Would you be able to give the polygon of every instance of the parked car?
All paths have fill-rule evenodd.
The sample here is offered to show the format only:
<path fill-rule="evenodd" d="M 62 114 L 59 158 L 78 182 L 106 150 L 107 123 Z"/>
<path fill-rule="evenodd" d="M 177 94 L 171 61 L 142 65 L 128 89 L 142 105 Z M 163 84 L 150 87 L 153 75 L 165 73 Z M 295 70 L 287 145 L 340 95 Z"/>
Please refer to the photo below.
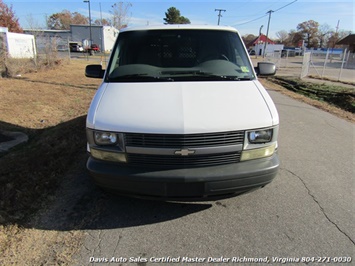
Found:
<path fill-rule="evenodd" d="M 76 43 L 72 44 L 69 45 L 71 53 L 72 52 L 83 52 L 84 50 L 84 48 L 80 45 Z"/>
<path fill-rule="evenodd" d="M 209 197 L 223 197 L 241 193 L 265 186 L 273 180 L 279 168 L 278 147 L 279 117 L 275 106 L 270 96 L 258 80 L 257 75 L 275 75 L 276 68 L 274 64 L 267 62 L 262 62 L 254 69 L 240 36 L 236 29 L 229 27 L 216 26 L 162 25 L 120 30 L 106 70 L 100 65 L 90 65 L 86 67 L 86 77 L 104 78 L 93 99 L 88 112 L 86 125 L 87 137 L 87 150 L 90 155 L 87 164 L 88 171 L 98 185 L 124 195 L 164 199 L 197 199 Z"/>
<path fill-rule="evenodd" d="M 94 55 L 96 51 L 97 52 L 100 52 L 100 48 L 97 44 L 93 44 L 90 46 L 84 47 L 84 51 L 88 53 L 90 54 L 88 55 Z"/>
<path fill-rule="evenodd" d="M 96 52 L 99 52 L 100 50 L 99 46 L 96 44 L 92 44 L 91 47 L 92 50 Z"/>

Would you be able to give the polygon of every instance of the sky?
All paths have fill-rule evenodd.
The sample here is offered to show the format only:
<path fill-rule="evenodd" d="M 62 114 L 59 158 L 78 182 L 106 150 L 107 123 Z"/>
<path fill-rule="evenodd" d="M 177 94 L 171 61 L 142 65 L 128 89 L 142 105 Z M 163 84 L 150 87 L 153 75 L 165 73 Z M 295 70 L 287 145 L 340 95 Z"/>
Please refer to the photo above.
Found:
<path fill-rule="evenodd" d="M 221 0 L 217 1 L 183 0 L 167 1 L 142 0 L 138 1 L 132 0 L 130 1 L 123 1 L 132 3 L 128 14 L 130 18 L 127 26 L 135 26 L 163 24 L 163 19 L 168 8 L 173 6 L 180 10 L 181 15 L 188 18 L 192 24 L 203 24 L 216 25 L 218 21 L 218 16 L 219 12 L 215 9 L 221 9 L 226 10 L 221 12 L 220 25 L 232 26 L 238 29 L 241 35 L 250 34 L 258 35 L 260 28 L 262 33 L 266 35 L 269 16 L 268 11 L 272 10 L 269 27 L 269 35 L 272 39 L 277 37 L 276 32 L 283 30 L 296 30 L 299 23 L 310 20 L 315 20 L 321 25 L 327 24 L 331 29 L 335 30 L 338 26 L 339 30 L 342 30 L 355 32 L 355 5 L 354 0 L 326 1 L 328 0 L 270 0 L 266 1 L 256 0 Z M 89 17 L 88 4 L 81 0 L 3 0 L 3 2 L 12 8 L 22 28 L 29 28 L 30 23 L 45 28 L 45 22 L 46 18 L 55 13 L 67 10 L 80 13 Z M 111 18 L 112 4 L 120 1 L 96 0 L 90 0 L 91 16 L 93 21 L 102 18 Z"/>

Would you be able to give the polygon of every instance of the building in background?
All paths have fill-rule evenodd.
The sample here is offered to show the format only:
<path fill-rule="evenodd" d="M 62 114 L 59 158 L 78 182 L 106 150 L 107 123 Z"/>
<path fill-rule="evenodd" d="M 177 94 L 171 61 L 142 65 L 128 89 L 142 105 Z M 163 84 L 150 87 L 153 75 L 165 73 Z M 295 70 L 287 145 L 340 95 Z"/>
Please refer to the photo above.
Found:
<path fill-rule="evenodd" d="M 343 45 L 345 49 L 346 47 L 351 53 L 355 53 L 355 34 L 350 34 L 342 39 L 335 44 L 339 45 Z"/>
<path fill-rule="evenodd" d="M 48 49 L 48 46 L 53 47 L 58 51 L 65 50 L 67 51 L 70 47 L 70 44 L 74 43 L 79 45 L 83 47 L 90 46 L 90 25 L 71 25 L 69 30 L 42 30 L 24 29 L 24 33 L 35 35 L 36 43 L 38 50 L 43 51 L 44 49 Z M 119 31 L 115 28 L 111 26 L 103 26 L 91 25 L 92 39 L 91 44 L 94 44 L 98 46 L 100 51 L 110 52 L 111 51 Z"/>
<path fill-rule="evenodd" d="M 68 40 L 70 40 L 71 36 L 71 34 L 69 30 L 50 30 L 34 29 L 28 30 L 30 29 L 25 29 L 24 32 L 26 34 L 30 34 L 35 36 L 36 43 L 37 49 L 39 53 L 45 53 L 51 50 L 67 50 L 68 44 Z"/>
<path fill-rule="evenodd" d="M 101 26 L 91 25 L 92 39 L 92 44 L 95 44 L 99 46 L 101 51 L 109 52 L 111 51 L 119 31 L 115 28 L 111 26 Z M 71 37 L 71 42 L 81 42 L 83 47 L 90 45 L 90 25 L 70 25 Z"/>
<path fill-rule="evenodd" d="M 272 40 L 266 37 L 266 36 L 262 34 L 260 35 L 250 42 L 246 44 L 246 46 L 250 55 L 254 55 L 259 56 L 270 54 L 277 52 L 281 52 L 284 48 L 284 44 L 277 44 Z"/>

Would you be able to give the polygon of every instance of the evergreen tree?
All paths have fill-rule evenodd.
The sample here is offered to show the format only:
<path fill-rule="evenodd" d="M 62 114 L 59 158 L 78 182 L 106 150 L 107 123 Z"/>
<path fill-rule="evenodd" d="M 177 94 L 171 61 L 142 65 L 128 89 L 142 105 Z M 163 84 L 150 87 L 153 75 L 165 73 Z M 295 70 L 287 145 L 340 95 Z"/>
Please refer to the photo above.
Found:
<path fill-rule="evenodd" d="M 189 24 L 191 23 L 189 19 L 184 17 L 180 15 L 180 11 L 174 7 L 170 7 L 165 14 L 166 17 L 164 18 L 165 24 Z"/>

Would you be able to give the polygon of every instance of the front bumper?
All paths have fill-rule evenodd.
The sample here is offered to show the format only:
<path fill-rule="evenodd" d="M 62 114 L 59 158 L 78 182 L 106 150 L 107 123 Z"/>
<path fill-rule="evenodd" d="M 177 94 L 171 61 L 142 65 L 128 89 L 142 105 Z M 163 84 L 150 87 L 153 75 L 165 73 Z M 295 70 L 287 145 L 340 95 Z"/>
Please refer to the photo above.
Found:
<path fill-rule="evenodd" d="M 276 152 L 274 155 L 266 158 L 253 160 L 232 164 L 217 166 L 182 169 L 164 169 L 133 167 L 128 165 L 116 164 L 98 160 L 90 157 L 87 163 L 87 169 L 97 185 L 114 191 L 120 194 L 139 197 L 169 199 L 196 199 L 242 193 L 256 188 L 264 186 L 271 182 L 276 175 L 279 167 L 279 159 Z"/>

